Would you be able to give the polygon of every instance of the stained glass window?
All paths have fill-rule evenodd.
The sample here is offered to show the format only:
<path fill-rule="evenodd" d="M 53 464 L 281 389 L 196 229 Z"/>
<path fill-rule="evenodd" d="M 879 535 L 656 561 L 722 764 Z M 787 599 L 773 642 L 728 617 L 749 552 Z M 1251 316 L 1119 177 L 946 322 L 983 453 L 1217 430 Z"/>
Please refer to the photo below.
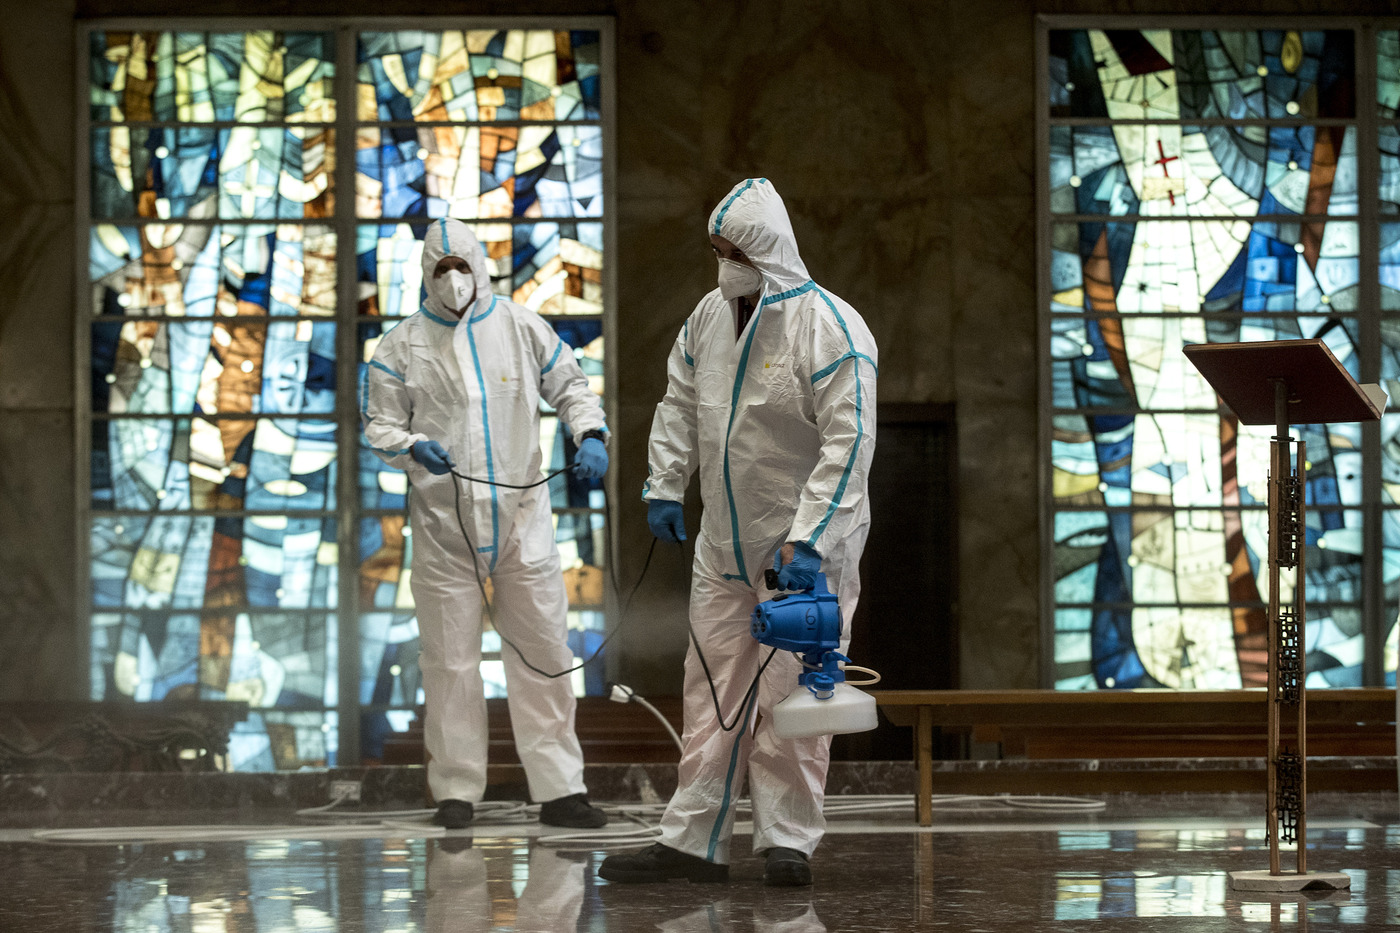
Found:
<path fill-rule="evenodd" d="M 1058 29 L 1046 28 L 1044 262 L 1048 272 L 1041 317 L 1047 357 L 1048 591 L 1053 619 L 1053 683 L 1065 689 L 1258 686 L 1266 681 L 1268 429 L 1240 425 L 1180 351 L 1195 343 L 1321 338 L 1354 377 L 1400 389 L 1399 325 L 1379 309 L 1399 309 L 1395 230 L 1362 228 L 1363 201 L 1386 213 L 1400 209 L 1400 131 L 1393 123 L 1400 98 L 1400 41 L 1394 31 L 1377 37 L 1379 151 L 1373 159 L 1360 153 L 1362 104 L 1373 90 L 1357 86 L 1359 33 L 1352 30 Z M 1354 424 L 1295 426 L 1307 445 L 1308 686 L 1361 685 L 1368 655 L 1379 656 L 1392 633 L 1400 587 L 1400 486 L 1392 415 L 1381 427 L 1381 475 L 1366 473 L 1366 449 L 1377 442 L 1373 429 Z M 1394 683 L 1394 647 L 1375 669 Z M 1376 548 L 1368 546 L 1367 520 L 1383 524 Z M 1380 164 L 1380 176 L 1363 177 L 1367 164 Z"/>
<path fill-rule="evenodd" d="M 362 378 L 379 339 L 418 304 L 421 287 L 421 239 L 430 219 L 448 215 L 469 222 L 487 254 L 494 291 L 545 316 L 572 348 L 599 395 L 603 395 L 603 261 L 602 136 L 598 74 L 598 32 L 471 31 L 360 33 L 358 45 L 357 276 L 360 284 L 357 364 Z M 384 716 L 369 731 L 403 728 L 420 680 L 411 592 L 401 582 L 411 556 L 412 531 L 404 511 L 405 478 L 362 446 L 359 490 L 365 516 L 360 529 L 361 592 L 372 593 L 375 611 L 362 617 L 361 701 Z M 591 656 L 603 633 L 604 515 L 601 485 L 560 477 L 550 483 L 556 530 L 570 606 L 568 621 L 575 656 Z M 573 460 L 573 442 L 546 408 L 540 423 L 544 469 L 551 472 Z M 487 631 L 482 671 L 489 696 L 505 694 L 499 636 Z M 577 692 L 602 693 L 602 673 L 592 668 L 574 675 Z"/>
<path fill-rule="evenodd" d="M 472 29 L 359 32 L 330 19 L 322 30 L 122 30 L 88 27 L 88 306 L 90 471 L 88 505 L 92 696 L 246 700 L 254 713 L 235 729 L 229 757 L 237 770 L 334 764 L 348 745 L 373 758 L 386 731 L 406 727 L 421 699 L 416 622 L 406 574 L 413 553 L 406 477 L 375 458 L 359 436 L 357 394 L 376 341 L 422 303 L 421 236 L 431 219 L 450 216 L 471 224 L 488 252 L 495 291 L 543 314 L 570 345 L 599 395 L 605 391 L 603 43 L 605 24 L 578 20 L 553 30 L 494 24 Z M 570 602 L 569 627 L 576 656 L 591 655 L 604 630 L 605 515 L 601 485 L 556 478 L 550 488 Z M 540 435 L 546 470 L 572 461 L 572 439 L 544 409 Z M 499 637 L 487 632 L 483 670 L 492 694 L 504 693 Z M 601 674 L 591 669 L 575 677 L 577 692 L 602 692 Z M 353 196 L 337 197 L 336 180 L 354 178 Z"/>

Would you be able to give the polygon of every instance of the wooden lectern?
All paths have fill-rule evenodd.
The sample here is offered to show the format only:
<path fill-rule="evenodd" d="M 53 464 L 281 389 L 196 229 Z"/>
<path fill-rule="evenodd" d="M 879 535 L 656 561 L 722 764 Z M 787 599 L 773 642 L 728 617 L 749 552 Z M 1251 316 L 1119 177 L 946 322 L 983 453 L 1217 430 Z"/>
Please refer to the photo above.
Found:
<path fill-rule="evenodd" d="M 1289 425 L 1377 420 L 1383 412 L 1385 395 L 1380 386 L 1362 386 L 1353 380 L 1320 338 L 1282 341 L 1189 345 L 1182 350 L 1243 424 L 1276 424 L 1272 440 L 1268 494 L 1269 605 L 1268 614 L 1268 747 L 1266 820 L 1270 854 L 1269 872 L 1231 872 L 1232 886 L 1238 890 L 1280 891 L 1350 887 L 1350 878 L 1338 872 L 1308 872 L 1306 860 L 1306 807 L 1305 517 L 1306 443 L 1291 437 Z M 1296 843 L 1296 872 L 1280 870 L 1280 842 Z M 1280 604 L 1280 575 L 1286 569 L 1294 573 L 1293 605 Z"/>

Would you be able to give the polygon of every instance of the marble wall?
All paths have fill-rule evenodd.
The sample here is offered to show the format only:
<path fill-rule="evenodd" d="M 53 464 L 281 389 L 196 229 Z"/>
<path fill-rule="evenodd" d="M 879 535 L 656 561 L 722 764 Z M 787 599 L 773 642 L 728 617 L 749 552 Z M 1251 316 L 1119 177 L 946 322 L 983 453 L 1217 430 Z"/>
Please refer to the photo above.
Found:
<path fill-rule="evenodd" d="M 617 21 L 618 295 L 618 472 L 623 581 L 636 579 L 649 541 L 640 500 L 646 430 L 664 385 L 664 356 L 681 322 L 714 275 L 702 228 L 710 208 L 734 181 L 753 174 L 769 177 L 787 201 L 804 257 L 815 278 L 860 309 L 881 347 L 881 402 L 953 402 L 957 413 L 961 518 L 958 529 L 961 604 L 960 671 L 966 688 L 1036 686 L 1040 630 L 1035 398 L 1036 356 L 1034 237 L 1034 31 L 1036 13 L 1219 13 L 1219 6 L 1202 2 L 979 0 L 975 3 L 845 0 L 702 3 L 697 0 L 456 0 L 396 2 L 395 12 L 407 14 L 610 14 Z M 187 4 L 173 0 L 50 0 L 7 4 L 0 39 L 0 333 L 0 698 L 84 695 L 86 678 L 72 574 L 76 551 L 73 454 L 73 17 L 189 15 Z M 686 571 L 678 554 L 659 552 L 611 673 L 648 694 L 678 690 Z M 198 8 L 210 16 L 382 14 L 384 5 L 363 0 L 211 0 Z M 1231 13 L 1335 13 L 1326 2 L 1255 1 L 1232 4 Z M 1393 3 L 1348 3 L 1347 13 L 1389 12 Z"/>
<path fill-rule="evenodd" d="M 73 4 L 61 1 L 50 4 L 4 4 L 5 29 L 0 29 L 0 700 L 82 696 L 85 678 L 74 588 L 75 530 L 73 295 L 74 261 Z"/>

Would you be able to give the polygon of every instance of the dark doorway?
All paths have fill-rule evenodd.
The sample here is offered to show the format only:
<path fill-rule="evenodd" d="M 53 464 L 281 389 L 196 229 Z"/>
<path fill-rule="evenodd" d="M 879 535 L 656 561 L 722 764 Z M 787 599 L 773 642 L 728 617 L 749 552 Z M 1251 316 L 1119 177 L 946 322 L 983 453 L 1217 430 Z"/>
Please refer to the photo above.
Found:
<path fill-rule="evenodd" d="M 874 689 L 953 689 L 958 684 L 956 440 L 953 405 L 942 404 L 880 404 L 877 417 L 877 446 L 870 477 L 871 527 L 861 566 L 862 588 L 860 603 L 851 624 L 853 663 L 878 670 L 883 680 Z M 890 725 L 882 716 L 878 730 L 834 737 L 831 756 L 838 760 L 896 760 L 912 758 L 912 729 Z"/>

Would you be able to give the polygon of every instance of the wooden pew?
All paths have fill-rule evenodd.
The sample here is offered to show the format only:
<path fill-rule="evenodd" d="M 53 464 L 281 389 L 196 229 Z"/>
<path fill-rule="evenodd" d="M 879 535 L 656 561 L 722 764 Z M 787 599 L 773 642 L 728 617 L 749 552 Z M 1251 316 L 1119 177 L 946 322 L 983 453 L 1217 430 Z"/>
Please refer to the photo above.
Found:
<path fill-rule="evenodd" d="M 1215 755 L 1263 755 L 1267 717 L 1267 697 L 1264 689 L 1214 690 L 1145 689 L 1105 691 L 1007 690 L 894 690 L 870 692 L 889 721 L 914 728 L 918 783 L 917 809 L 919 825 L 931 825 L 934 776 L 933 729 L 961 731 L 980 739 L 999 739 L 1005 752 L 1036 757 L 1113 757 L 1102 752 L 1106 744 L 1136 735 L 1119 750 L 1139 751 L 1152 746 L 1164 758 L 1189 746 L 1196 757 Z M 1318 754 L 1330 735 L 1335 747 L 1359 754 L 1358 737 L 1394 755 L 1395 692 L 1393 688 L 1311 689 L 1307 695 L 1310 754 Z M 1222 742 L 1201 741 L 1206 736 L 1227 738 Z M 1058 741 L 1038 740 L 1041 735 Z"/>

